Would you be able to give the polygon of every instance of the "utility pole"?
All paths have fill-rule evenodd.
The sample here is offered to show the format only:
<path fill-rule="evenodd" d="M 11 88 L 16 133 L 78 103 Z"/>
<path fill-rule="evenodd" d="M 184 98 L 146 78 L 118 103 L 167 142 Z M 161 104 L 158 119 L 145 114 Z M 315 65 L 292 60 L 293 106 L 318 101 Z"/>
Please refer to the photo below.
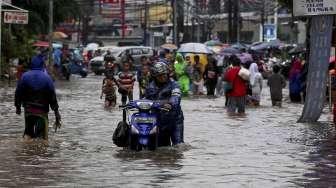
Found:
<path fill-rule="evenodd" d="M 52 46 L 53 25 L 53 0 L 49 0 L 49 51 L 48 64 L 49 66 L 52 65 L 52 52 L 53 48 Z"/>
<path fill-rule="evenodd" d="M 232 0 L 228 0 L 228 7 L 227 5 L 228 11 L 228 43 L 231 43 L 232 41 L 232 35 L 233 37 L 232 32 Z"/>
<path fill-rule="evenodd" d="M 238 0 L 236 0 L 235 2 L 234 0 L 233 7 L 233 23 L 232 21 L 233 27 L 232 38 L 232 42 L 237 42 L 238 34 L 238 24 L 239 20 L 238 7 Z"/>
<path fill-rule="evenodd" d="M 197 41 L 199 44 L 200 40 L 200 31 L 201 33 L 200 29 L 201 25 L 201 20 L 198 16 L 197 21 Z"/>
<path fill-rule="evenodd" d="M 262 0 L 262 4 L 261 17 L 261 36 L 262 42 L 265 40 L 264 35 L 264 26 L 265 22 L 264 24 L 265 19 L 264 21 L 265 13 L 265 0 Z"/>
<path fill-rule="evenodd" d="M 0 0 L 0 81 L 2 78 L 2 59 L 1 52 L 2 50 L 1 47 L 2 44 L 1 39 L 2 41 L 1 34 L 2 36 L 1 31 L 2 26 L 1 28 L 2 22 L 2 0 Z"/>
<path fill-rule="evenodd" d="M 237 16 L 237 43 L 241 42 L 240 41 L 240 7 L 239 0 L 236 1 Z"/>
<path fill-rule="evenodd" d="M 125 19 L 125 0 L 121 0 L 120 5 L 121 3 L 121 15 L 122 29 L 122 38 L 124 38 L 126 33 L 125 32 L 126 28 Z"/>
<path fill-rule="evenodd" d="M 173 12 L 173 42 L 177 47 L 178 43 L 178 39 L 177 26 L 177 0 L 172 0 Z"/>
<path fill-rule="evenodd" d="M 147 0 L 145 0 L 145 5 L 144 20 L 144 38 L 143 45 L 146 46 L 147 46 L 147 27 L 148 11 L 148 5 Z"/>
<path fill-rule="evenodd" d="M 276 0 L 275 5 L 274 19 L 275 31 L 275 37 L 277 40 L 278 25 L 278 0 Z"/>

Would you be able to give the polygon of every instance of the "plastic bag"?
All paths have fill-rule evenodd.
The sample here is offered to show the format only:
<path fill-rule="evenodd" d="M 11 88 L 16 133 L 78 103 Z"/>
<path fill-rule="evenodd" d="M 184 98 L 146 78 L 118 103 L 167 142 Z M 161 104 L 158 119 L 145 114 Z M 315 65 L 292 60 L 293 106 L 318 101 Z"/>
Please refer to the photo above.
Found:
<path fill-rule="evenodd" d="M 245 80 L 249 80 L 250 76 L 250 73 L 248 69 L 247 71 L 247 69 L 242 67 L 242 69 L 241 67 L 238 73 L 238 74 L 241 78 Z"/>
<path fill-rule="evenodd" d="M 113 138 L 112 139 L 114 144 L 118 146 L 119 147 L 127 147 L 128 145 L 129 130 L 129 126 L 125 122 L 121 121 L 122 122 L 119 122 L 116 129 L 115 130 L 113 134 Z"/>

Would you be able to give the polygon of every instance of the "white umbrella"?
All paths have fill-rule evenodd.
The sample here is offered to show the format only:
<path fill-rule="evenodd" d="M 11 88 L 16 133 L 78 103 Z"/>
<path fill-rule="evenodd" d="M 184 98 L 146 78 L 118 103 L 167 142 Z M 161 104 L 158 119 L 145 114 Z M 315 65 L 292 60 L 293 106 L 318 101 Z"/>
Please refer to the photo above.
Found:
<path fill-rule="evenodd" d="M 90 51 L 90 50 L 94 51 L 98 49 L 99 45 L 96 43 L 90 43 L 86 46 L 85 50 L 86 48 L 86 51 Z"/>
<path fill-rule="evenodd" d="M 199 43 L 185 43 L 183 44 L 182 44 L 180 48 L 179 48 L 177 52 L 184 53 L 188 53 L 205 54 L 213 54 L 213 51 L 206 46 L 205 44 Z"/>

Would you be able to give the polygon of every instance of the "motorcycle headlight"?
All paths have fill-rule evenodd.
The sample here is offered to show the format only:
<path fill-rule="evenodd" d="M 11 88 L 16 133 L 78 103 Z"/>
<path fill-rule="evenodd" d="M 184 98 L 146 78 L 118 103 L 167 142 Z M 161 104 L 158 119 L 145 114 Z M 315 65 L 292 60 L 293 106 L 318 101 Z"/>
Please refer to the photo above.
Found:
<path fill-rule="evenodd" d="M 131 126 L 131 133 L 134 134 L 139 134 L 139 131 L 133 126 Z"/>
<path fill-rule="evenodd" d="M 141 102 L 137 102 L 137 107 L 138 105 L 139 109 L 144 110 L 150 110 L 153 104 L 153 102 L 149 102 L 139 101 Z"/>

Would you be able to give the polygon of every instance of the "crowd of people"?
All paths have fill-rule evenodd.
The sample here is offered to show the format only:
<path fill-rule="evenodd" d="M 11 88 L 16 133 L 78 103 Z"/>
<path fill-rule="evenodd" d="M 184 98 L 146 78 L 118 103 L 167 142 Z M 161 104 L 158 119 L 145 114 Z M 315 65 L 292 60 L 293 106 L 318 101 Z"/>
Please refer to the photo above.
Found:
<path fill-rule="evenodd" d="M 110 91 L 105 89 L 109 86 L 104 84 L 106 79 L 110 79 L 114 85 L 113 91 L 118 91 L 122 97 L 122 103 L 126 103 L 127 99 L 132 100 L 134 83 L 137 79 L 139 83 L 139 99 L 143 98 L 146 89 L 152 79 L 151 72 L 152 65 L 156 62 L 162 62 L 166 64 L 169 70 L 169 77 L 178 83 L 183 97 L 205 95 L 211 97 L 219 97 L 224 95 L 226 99 L 225 106 L 227 106 L 229 112 L 234 112 L 245 113 L 245 105 L 259 106 L 261 100 L 261 93 L 263 89 L 265 76 L 261 73 L 265 72 L 262 59 L 256 59 L 250 62 L 244 63 L 235 55 L 225 57 L 221 63 L 212 55 L 207 55 L 207 63 L 201 62 L 200 55 L 181 54 L 162 50 L 158 57 L 154 56 L 152 58 L 142 57 L 140 64 L 133 73 L 133 67 L 134 63 L 132 57 L 125 57 L 123 63 L 121 72 L 116 75 L 105 74 L 106 76 L 103 83 L 102 92 L 106 94 L 107 104 L 116 104 L 116 102 L 108 102 Z M 289 73 L 289 94 L 291 102 L 302 102 L 302 98 L 304 91 L 304 62 L 300 57 L 295 57 L 292 61 Z M 282 96 L 282 90 L 286 85 L 286 79 L 281 72 L 281 67 L 275 64 L 271 66 L 271 72 L 267 77 L 267 84 L 270 88 L 271 94 L 272 104 L 276 106 L 281 106 Z M 114 64 L 114 58 L 111 58 L 105 62 L 107 72 L 113 72 L 113 66 L 108 66 Z M 116 97 L 112 97 L 114 101 Z"/>
<path fill-rule="evenodd" d="M 212 55 L 208 55 L 206 59 L 207 63 L 202 62 L 199 54 L 186 54 L 174 53 L 164 50 L 159 52 L 159 56 L 147 57 L 143 56 L 139 65 L 135 66 L 134 60 L 131 55 L 124 56 L 120 72 L 116 72 L 116 67 L 115 58 L 108 52 L 104 59 L 105 63 L 105 76 L 103 80 L 101 92 L 101 99 L 105 94 L 105 107 L 113 107 L 117 105 L 118 92 L 121 96 L 121 103 L 124 104 L 134 99 L 134 90 L 135 82 L 138 81 L 140 99 L 145 99 L 165 101 L 163 105 L 172 110 L 169 116 L 162 115 L 163 119 L 161 123 L 171 123 L 173 128 L 170 134 L 171 138 L 173 144 L 183 143 L 183 114 L 180 104 L 182 97 L 206 95 L 210 97 L 221 96 L 225 96 L 225 103 L 228 113 L 233 114 L 244 114 L 246 105 L 259 106 L 262 100 L 261 93 L 264 87 L 263 67 L 259 65 L 261 60 L 257 60 L 243 64 L 237 55 L 226 56 L 221 63 Z M 60 125 L 61 116 L 58 111 L 58 105 L 53 82 L 45 68 L 45 55 L 43 52 L 32 58 L 31 70 L 21 75 L 16 89 L 15 102 L 16 109 L 17 114 L 21 114 L 21 105 L 25 110 L 26 127 L 25 134 L 32 138 L 42 136 L 37 134 L 36 129 L 31 129 L 31 123 L 37 121 L 41 122 L 39 128 L 45 132 L 42 137 L 47 138 L 46 132 L 48 125 L 47 123 L 49 107 L 55 111 L 56 123 Z M 301 102 L 304 90 L 305 64 L 299 57 L 293 59 L 291 68 L 289 72 L 289 95 L 292 102 Z M 272 105 L 281 107 L 283 95 L 282 90 L 286 85 L 286 80 L 280 71 L 280 67 L 275 64 L 271 66 L 273 73 L 268 76 L 267 84 L 270 89 Z"/>

